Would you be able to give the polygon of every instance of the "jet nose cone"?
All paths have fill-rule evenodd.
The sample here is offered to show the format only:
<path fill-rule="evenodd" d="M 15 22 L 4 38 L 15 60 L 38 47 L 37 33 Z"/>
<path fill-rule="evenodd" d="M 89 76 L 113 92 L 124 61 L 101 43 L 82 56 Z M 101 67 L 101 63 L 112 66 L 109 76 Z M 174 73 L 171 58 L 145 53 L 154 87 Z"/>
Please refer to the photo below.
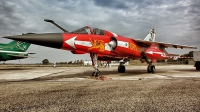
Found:
<path fill-rule="evenodd" d="M 63 40 L 62 33 L 48 33 L 44 34 L 30 34 L 20 35 L 12 36 L 2 37 L 5 38 L 16 40 L 25 42 L 38 45 L 49 47 L 56 48 L 61 48 L 62 46 Z"/>

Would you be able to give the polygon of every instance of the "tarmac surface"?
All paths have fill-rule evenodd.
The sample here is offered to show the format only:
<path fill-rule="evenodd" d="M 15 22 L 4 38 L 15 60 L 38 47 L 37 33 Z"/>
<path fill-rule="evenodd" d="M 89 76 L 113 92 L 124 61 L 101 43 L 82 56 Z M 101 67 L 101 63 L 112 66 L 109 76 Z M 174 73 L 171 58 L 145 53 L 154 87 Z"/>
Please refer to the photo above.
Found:
<path fill-rule="evenodd" d="M 104 80 L 91 79 L 89 77 L 93 71 L 93 67 L 59 67 L 55 68 L 51 67 L 10 67 L 0 66 L 0 111 L 72 111 L 191 111 L 200 111 L 200 71 L 196 71 L 192 65 L 171 65 L 167 66 L 156 66 L 156 73 L 152 74 L 146 73 L 146 66 L 126 66 L 126 73 L 117 73 L 117 65 L 110 68 L 100 68 L 102 75 L 105 76 Z"/>

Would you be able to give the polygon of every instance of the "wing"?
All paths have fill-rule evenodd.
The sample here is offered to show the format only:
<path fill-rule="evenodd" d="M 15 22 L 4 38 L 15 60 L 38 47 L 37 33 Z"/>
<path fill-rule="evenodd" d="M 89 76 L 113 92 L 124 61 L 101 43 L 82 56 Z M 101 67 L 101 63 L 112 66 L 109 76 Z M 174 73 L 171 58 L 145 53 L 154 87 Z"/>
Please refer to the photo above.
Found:
<path fill-rule="evenodd" d="M 180 49 L 186 48 L 193 49 L 197 49 L 197 47 L 193 46 L 181 45 L 168 43 L 160 42 L 153 41 L 155 42 L 142 40 L 137 39 L 133 39 L 133 41 L 135 41 L 138 45 L 146 47 L 149 47 L 153 44 L 157 44 L 161 47 L 168 48 L 182 48 Z"/>

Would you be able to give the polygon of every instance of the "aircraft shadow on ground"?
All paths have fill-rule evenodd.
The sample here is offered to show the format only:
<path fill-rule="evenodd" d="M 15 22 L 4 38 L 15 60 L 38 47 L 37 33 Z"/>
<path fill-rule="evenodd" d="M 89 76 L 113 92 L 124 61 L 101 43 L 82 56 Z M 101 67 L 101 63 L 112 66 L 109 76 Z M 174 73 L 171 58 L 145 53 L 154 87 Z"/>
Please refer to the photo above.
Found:
<path fill-rule="evenodd" d="M 140 75 L 147 74 L 147 71 L 145 70 L 128 70 L 124 73 L 121 73 L 120 77 L 121 76 L 131 76 Z"/>
<path fill-rule="evenodd" d="M 92 75 L 93 70 L 87 70 L 89 71 L 84 71 L 86 72 L 72 74 L 71 72 L 71 74 L 63 72 L 61 73 L 57 73 L 51 74 L 47 76 L 44 76 L 33 79 L 31 79 L 36 81 L 47 80 L 54 80 L 66 78 L 87 78 Z M 101 74 L 104 76 L 116 75 L 123 76 L 131 76 L 140 75 L 147 74 L 146 71 L 147 70 L 128 70 L 124 73 L 118 73 L 117 69 L 116 71 L 114 70 L 107 71 L 101 70 Z"/>
<path fill-rule="evenodd" d="M 38 81 L 53 80 L 57 80 L 67 78 L 89 78 L 94 71 L 95 70 L 87 70 L 87 71 L 79 73 L 70 73 L 65 71 L 51 74 L 46 76 L 38 77 L 33 79 L 17 80 L 4 80 L 0 81 L 0 83 L 13 82 L 19 82 L 34 81 Z M 118 71 L 116 70 L 101 70 L 101 74 L 104 76 L 111 77 L 115 75 L 122 76 L 130 76 L 141 75 L 146 74 L 146 70 L 128 70 L 124 73 L 118 73 Z M 10 68 L 0 68 L 0 70 L 4 70 L 6 71 L 11 70 L 15 71 L 13 70 L 24 70 L 33 69 L 31 68 L 25 68 L 14 67 Z"/>
<path fill-rule="evenodd" d="M 38 77 L 33 79 L 23 80 L 7 81 L 0 81 L 1 83 L 6 82 L 19 82 L 34 81 L 38 81 L 53 80 L 57 80 L 67 78 L 89 78 L 94 70 L 87 70 L 87 71 L 79 73 L 71 73 L 63 71 L 64 72 L 54 73 L 46 76 Z M 142 75 L 147 74 L 151 75 L 153 73 L 146 73 L 148 72 L 144 69 L 145 70 L 135 70 L 127 69 L 125 73 L 118 73 L 118 71 L 116 70 L 101 70 L 101 74 L 105 76 L 111 77 L 115 75 L 118 76 L 129 76 Z M 27 70 L 32 68 L 18 68 L 12 67 L 14 68 L 0 68 L 0 70 Z M 200 72 L 193 69 L 174 69 L 175 71 L 190 72 Z M 163 73 L 167 72 L 167 70 L 157 69 L 155 74 Z"/>

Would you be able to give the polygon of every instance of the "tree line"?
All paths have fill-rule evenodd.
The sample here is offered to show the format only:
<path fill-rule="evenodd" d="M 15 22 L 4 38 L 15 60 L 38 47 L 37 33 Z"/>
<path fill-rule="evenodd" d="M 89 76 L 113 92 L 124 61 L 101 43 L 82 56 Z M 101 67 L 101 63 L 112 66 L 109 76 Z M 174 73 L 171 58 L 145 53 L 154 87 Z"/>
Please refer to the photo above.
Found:
<path fill-rule="evenodd" d="M 64 62 L 55 62 L 53 63 L 60 64 L 81 64 L 79 65 L 84 64 L 84 61 L 82 60 L 76 60 L 74 61 L 70 61 L 66 62 L 68 61 Z M 52 64 L 48 59 L 44 59 L 43 61 L 42 59 L 42 64 L 45 65 Z"/>

